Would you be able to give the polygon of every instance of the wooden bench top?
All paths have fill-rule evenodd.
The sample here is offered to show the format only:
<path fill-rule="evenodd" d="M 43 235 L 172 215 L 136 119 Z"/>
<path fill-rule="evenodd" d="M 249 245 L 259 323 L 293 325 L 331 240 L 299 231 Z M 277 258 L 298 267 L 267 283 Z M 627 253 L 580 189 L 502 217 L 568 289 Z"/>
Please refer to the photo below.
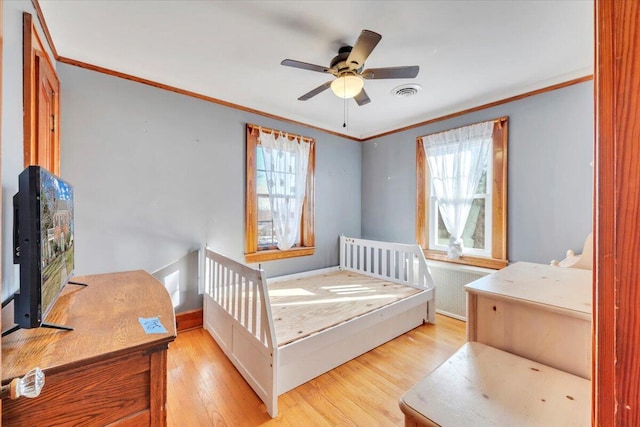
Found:
<path fill-rule="evenodd" d="M 450 358 L 403 395 L 399 405 L 405 416 L 417 421 L 417 425 L 468 426 L 480 427 L 485 426 L 590 426 L 591 381 L 567 373 L 476 342 L 468 342 Z"/>
<path fill-rule="evenodd" d="M 516 300 L 543 308 L 552 311 L 556 311 L 590 320 L 592 316 L 592 271 L 524 262 L 517 262 L 466 285 L 465 290 L 472 293 Z"/>

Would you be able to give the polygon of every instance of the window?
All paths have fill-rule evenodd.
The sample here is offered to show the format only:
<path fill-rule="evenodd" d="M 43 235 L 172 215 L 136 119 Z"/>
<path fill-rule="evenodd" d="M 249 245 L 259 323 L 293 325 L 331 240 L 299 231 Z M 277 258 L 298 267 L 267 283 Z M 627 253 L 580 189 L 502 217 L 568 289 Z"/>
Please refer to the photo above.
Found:
<path fill-rule="evenodd" d="M 491 215 L 485 215 L 486 211 L 491 212 L 491 189 L 486 186 L 487 180 L 491 183 L 491 177 L 492 167 L 486 167 L 483 172 L 481 179 L 476 188 L 471 207 L 462 235 L 464 253 L 470 255 L 486 257 L 491 257 Z M 434 194 L 433 188 L 430 188 L 429 209 L 429 230 L 428 235 L 433 236 L 428 245 L 429 249 L 446 251 L 449 244 L 450 234 L 447 230 L 439 210 L 438 201 Z"/>
<path fill-rule="evenodd" d="M 315 140 L 297 135 L 288 135 L 281 132 L 249 124 L 246 130 L 247 145 L 246 160 L 245 254 L 246 262 L 255 262 L 309 255 L 314 253 L 314 181 L 315 159 Z M 286 138 L 287 150 L 273 145 L 276 135 L 281 141 Z M 261 130 L 264 134 L 275 138 L 265 138 L 264 142 L 259 138 Z M 302 150 L 301 145 L 307 145 L 308 151 Z M 302 203 L 295 204 L 297 196 Z M 304 189 L 296 195 L 298 188 Z M 300 221 L 294 220 L 299 216 Z"/>
<path fill-rule="evenodd" d="M 478 171 L 478 177 L 467 179 L 467 183 L 477 182 L 474 190 L 467 220 L 461 230 L 462 254 L 455 260 L 455 245 L 453 245 L 454 259 L 449 251 L 455 239 L 450 242 L 451 235 L 447 230 L 443 217 L 447 212 L 439 206 L 434 185 L 443 185 L 432 180 L 422 137 L 416 139 L 417 198 L 416 227 L 416 239 L 423 249 L 427 258 L 489 268 L 501 268 L 507 265 L 506 247 L 507 237 L 506 233 L 507 157 L 508 119 L 504 117 L 487 123 L 492 131 L 490 148 L 485 156 L 488 160 Z M 460 165 L 461 160 L 453 154 L 445 143 L 434 152 L 432 147 L 431 162 L 435 156 L 448 165 Z"/>

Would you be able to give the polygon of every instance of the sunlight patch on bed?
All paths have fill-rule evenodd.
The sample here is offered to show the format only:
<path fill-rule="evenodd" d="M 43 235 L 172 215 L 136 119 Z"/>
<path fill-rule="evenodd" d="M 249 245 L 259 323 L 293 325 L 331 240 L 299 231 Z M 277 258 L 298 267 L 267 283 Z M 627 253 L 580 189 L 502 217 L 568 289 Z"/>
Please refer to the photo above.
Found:
<path fill-rule="evenodd" d="M 334 286 L 327 286 L 320 288 L 322 289 L 339 294 L 343 294 L 345 295 L 349 294 L 364 293 L 364 292 L 368 293 L 375 292 L 372 288 L 360 285 L 338 285 Z"/>
<path fill-rule="evenodd" d="M 351 285 L 340 285 L 324 286 L 320 288 L 330 290 L 339 289 L 346 289 L 359 288 L 363 287 L 362 285 L 358 284 L 355 284 Z"/>
<path fill-rule="evenodd" d="M 334 291 L 336 294 L 343 295 L 350 295 L 362 293 L 370 293 L 375 292 L 375 290 L 365 288 L 354 290 Z"/>
<path fill-rule="evenodd" d="M 333 304 L 343 302 L 359 301 L 370 300 L 393 300 L 398 298 L 400 296 L 391 294 L 388 294 L 383 296 L 378 296 L 374 295 L 354 297 L 352 296 L 336 298 L 331 298 L 315 300 L 311 301 L 289 302 L 277 303 L 272 300 L 272 307 L 281 306 L 294 306 L 305 305 L 328 304 Z"/>
<path fill-rule="evenodd" d="M 301 296 L 311 296 L 316 294 L 306 289 L 300 288 L 291 288 L 287 289 L 269 289 L 269 295 L 273 297 Z"/>

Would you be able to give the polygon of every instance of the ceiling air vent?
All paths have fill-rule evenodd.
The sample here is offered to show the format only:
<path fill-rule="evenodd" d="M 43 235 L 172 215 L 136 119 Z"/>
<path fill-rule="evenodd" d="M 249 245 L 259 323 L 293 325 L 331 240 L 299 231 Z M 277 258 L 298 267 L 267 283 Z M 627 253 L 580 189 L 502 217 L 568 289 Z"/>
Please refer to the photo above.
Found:
<path fill-rule="evenodd" d="M 422 89 L 421 85 L 415 84 L 405 84 L 395 88 L 390 92 L 396 97 L 402 98 L 409 97 L 415 95 L 418 91 Z"/>

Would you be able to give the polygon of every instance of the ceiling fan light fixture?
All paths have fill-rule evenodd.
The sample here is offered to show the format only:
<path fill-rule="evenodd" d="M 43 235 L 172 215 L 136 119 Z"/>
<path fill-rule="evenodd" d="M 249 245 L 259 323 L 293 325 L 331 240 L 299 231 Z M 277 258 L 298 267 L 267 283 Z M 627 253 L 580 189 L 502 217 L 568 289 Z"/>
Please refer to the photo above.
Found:
<path fill-rule="evenodd" d="M 364 82 L 362 78 L 354 74 L 343 74 L 334 80 L 331 84 L 331 88 L 335 95 L 341 98 L 348 99 L 354 97 L 360 93 L 364 86 Z"/>

